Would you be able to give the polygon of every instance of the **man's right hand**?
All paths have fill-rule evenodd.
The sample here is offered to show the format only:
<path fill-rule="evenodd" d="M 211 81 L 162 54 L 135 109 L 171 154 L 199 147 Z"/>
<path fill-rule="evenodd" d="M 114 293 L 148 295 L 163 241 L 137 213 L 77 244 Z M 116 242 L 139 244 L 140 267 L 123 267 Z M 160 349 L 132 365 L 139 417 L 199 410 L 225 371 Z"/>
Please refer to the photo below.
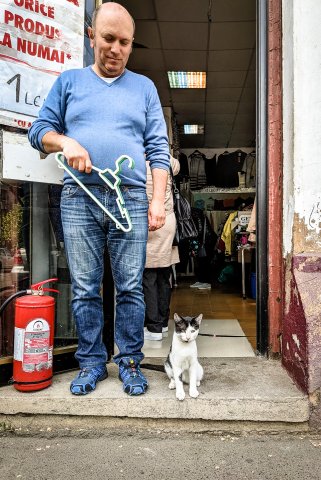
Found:
<path fill-rule="evenodd" d="M 71 138 L 61 134 L 51 131 L 49 131 L 43 136 L 42 141 L 44 148 L 47 153 L 52 153 L 62 151 L 67 161 L 68 165 L 80 172 L 90 173 L 92 170 L 92 164 L 90 159 L 89 154 L 85 148 L 80 145 L 77 141 Z"/>
<path fill-rule="evenodd" d="M 63 148 L 62 150 L 64 155 L 67 160 L 69 166 L 80 172 L 90 173 L 92 170 L 92 164 L 90 159 L 89 154 L 86 149 L 81 146 L 77 141 L 72 139 L 68 137 L 65 137 L 62 144 Z"/>

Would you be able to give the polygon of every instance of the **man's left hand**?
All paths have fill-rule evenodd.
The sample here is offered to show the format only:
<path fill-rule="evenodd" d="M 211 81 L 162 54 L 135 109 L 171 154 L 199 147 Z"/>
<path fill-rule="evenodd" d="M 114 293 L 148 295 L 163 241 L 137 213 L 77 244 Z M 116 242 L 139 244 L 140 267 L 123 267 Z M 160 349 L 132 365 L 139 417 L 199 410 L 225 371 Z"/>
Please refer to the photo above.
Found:
<path fill-rule="evenodd" d="M 149 207 L 148 214 L 148 221 L 149 229 L 150 231 L 154 231 L 162 227 L 165 223 L 165 219 L 166 219 L 164 202 L 161 202 L 156 200 L 152 200 Z"/>

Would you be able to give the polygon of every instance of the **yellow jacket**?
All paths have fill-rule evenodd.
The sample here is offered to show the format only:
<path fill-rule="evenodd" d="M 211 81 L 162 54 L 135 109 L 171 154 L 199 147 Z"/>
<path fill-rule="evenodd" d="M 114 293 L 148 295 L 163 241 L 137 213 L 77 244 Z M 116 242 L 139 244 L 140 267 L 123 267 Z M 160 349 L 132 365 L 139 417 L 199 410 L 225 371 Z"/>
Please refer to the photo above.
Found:
<path fill-rule="evenodd" d="M 224 226 L 223 231 L 221 235 L 221 239 L 224 241 L 225 245 L 225 254 L 227 255 L 231 255 L 232 247 L 232 228 L 231 226 L 232 222 L 237 215 L 238 211 L 235 211 L 230 214 Z"/>

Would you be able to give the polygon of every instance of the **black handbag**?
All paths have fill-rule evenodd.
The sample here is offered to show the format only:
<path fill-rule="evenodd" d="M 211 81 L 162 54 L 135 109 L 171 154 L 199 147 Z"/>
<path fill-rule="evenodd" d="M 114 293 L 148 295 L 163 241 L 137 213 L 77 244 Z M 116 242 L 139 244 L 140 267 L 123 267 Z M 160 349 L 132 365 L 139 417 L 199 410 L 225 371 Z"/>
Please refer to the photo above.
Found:
<path fill-rule="evenodd" d="M 194 238 L 198 236 L 198 232 L 194 222 L 192 218 L 191 211 L 191 207 L 187 199 L 182 196 L 176 186 L 172 170 L 170 167 L 170 171 L 172 182 L 172 186 L 174 205 L 174 210 L 177 224 L 176 233 L 174 238 L 173 245 L 178 245 L 182 240 L 186 240 Z"/>

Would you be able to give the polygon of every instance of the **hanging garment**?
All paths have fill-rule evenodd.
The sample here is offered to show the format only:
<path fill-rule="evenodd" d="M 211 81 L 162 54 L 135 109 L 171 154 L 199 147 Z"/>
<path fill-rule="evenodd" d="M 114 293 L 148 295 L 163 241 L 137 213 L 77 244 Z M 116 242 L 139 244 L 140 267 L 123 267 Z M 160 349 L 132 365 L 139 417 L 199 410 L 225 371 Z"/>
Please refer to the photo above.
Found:
<path fill-rule="evenodd" d="M 205 158 L 205 170 L 206 176 L 207 186 L 215 186 L 216 166 L 216 155 L 214 155 L 213 158 Z"/>
<path fill-rule="evenodd" d="M 223 210 L 214 210 L 206 213 L 210 221 L 211 226 L 216 235 L 218 235 L 221 233 L 222 229 L 220 231 L 220 226 L 225 223 L 227 212 Z"/>
<path fill-rule="evenodd" d="M 225 198 L 227 199 L 223 199 L 223 205 L 225 209 L 234 209 L 235 205 L 235 200 L 232 198 Z"/>
<path fill-rule="evenodd" d="M 251 214 L 250 220 L 248 225 L 247 230 L 250 234 L 248 240 L 251 242 L 256 242 L 256 200 L 254 200 L 254 203 L 253 208 Z"/>
<path fill-rule="evenodd" d="M 246 157 L 243 164 L 242 168 L 242 172 L 246 173 L 245 174 L 245 187 L 249 188 L 250 187 L 255 187 L 256 185 L 256 157 L 255 152 L 250 152 Z"/>
<path fill-rule="evenodd" d="M 183 178 L 187 179 L 189 178 L 189 174 L 188 159 L 186 155 L 182 152 L 179 155 L 178 159 L 180 164 L 180 168 L 179 177 L 182 181 Z"/>
<path fill-rule="evenodd" d="M 231 153 L 225 152 L 218 157 L 216 168 L 216 173 L 215 186 L 223 188 L 235 188 L 239 186 L 239 179 L 238 172 L 241 172 L 244 162 L 246 155 L 247 154 L 240 150 L 235 150 L 237 151 Z"/>
<path fill-rule="evenodd" d="M 232 251 L 232 222 L 239 212 L 235 211 L 230 214 L 224 226 L 223 231 L 221 237 L 225 244 L 225 251 L 226 255 L 231 255 Z"/>
<path fill-rule="evenodd" d="M 200 151 L 196 150 L 189 156 L 190 162 L 190 186 L 191 190 L 201 189 L 205 187 L 207 183 L 205 168 L 205 161 L 206 157 Z"/>
<path fill-rule="evenodd" d="M 206 225 L 208 220 L 205 214 L 204 217 L 204 221 L 202 238 L 202 242 L 199 249 L 198 253 L 198 257 L 200 258 L 202 257 L 206 257 L 207 255 L 205 247 L 206 228 Z"/>

